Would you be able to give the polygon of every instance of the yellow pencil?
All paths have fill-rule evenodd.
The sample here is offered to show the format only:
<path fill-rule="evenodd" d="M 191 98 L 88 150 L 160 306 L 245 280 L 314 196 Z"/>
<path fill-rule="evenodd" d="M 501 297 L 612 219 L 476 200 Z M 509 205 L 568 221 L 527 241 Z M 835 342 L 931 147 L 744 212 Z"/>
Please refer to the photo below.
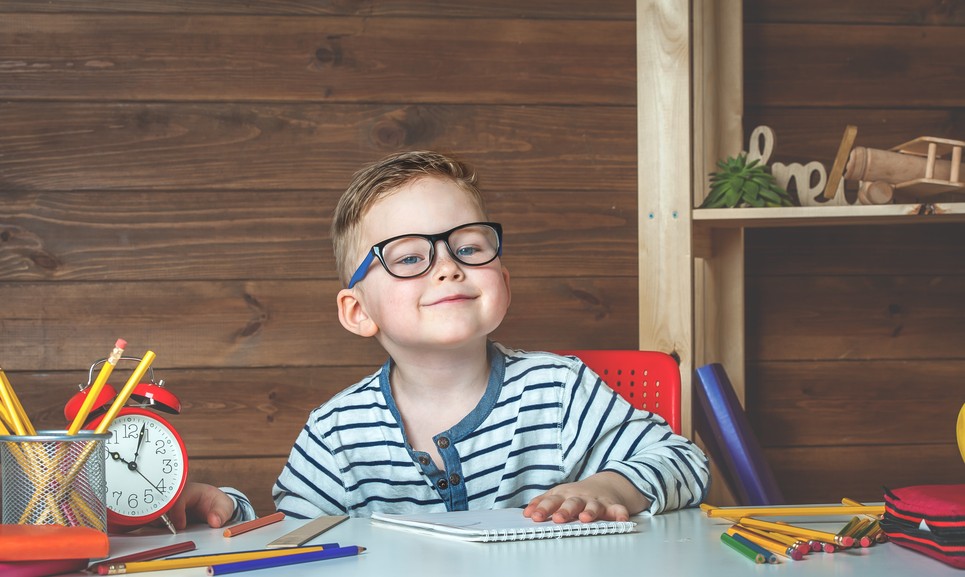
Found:
<path fill-rule="evenodd" d="M 803 554 L 794 546 L 785 545 L 775 540 L 765 536 L 754 530 L 744 527 L 735 525 L 727 530 L 727 533 L 732 535 L 737 534 L 757 545 L 772 553 L 796 560 L 802 560 Z"/>
<path fill-rule="evenodd" d="M 13 429 L 13 422 L 7 411 L 6 407 L 1 398 L 0 399 L 0 424 L 4 424 L 9 425 L 9 429 Z"/>
<path fill-rule="evenodd" d="M 151 351 L 147 351 L 127 382 L 96 429 L 96 433 L 100 434 L 105 433 L 112 422 L 128 400 L 131 394 L 153 361 L 156 355 Z"/>
<path fill-rule="evenodd" d="M 736 518 L 753 516 L 757 517 L 778 516 L 815 516 L 838 515 L 853 515 L 860 514 L 873 516 L 884 512 L 884 505 L 880 506 L 820 506 L 749 508 L 716 508 L 707 510 L 708 517 L 717 518 Z"/>
<path fill-rule="evenodd" d="M 27 435 L 27 429 L 25 425 L 22 421 L 14 399 L 14 392 L 4 372 L 0 369 L 0 398 L 6 410 L 5 414 L 17 435 L 22 436 Z"/>
<path fill-rule="evenodd" d="M 842 536 L 822 531 L 813 530 L 786 524 L 769 522 L 751 518 L 740 518 L 739 524 L 746 527 L 755 528 L 784 533 L 794 536 L 817 540 L 826 543 L 833 543 L 840 546 L 847 547 L 851 547 L 854 539 L 849 536 Z"/>
<path fill-rule="evenodd" d="M 95 432 L 97 434 L 103 434 L 126 403 L 134 389 L 157 355 L 151 351 L 147 351 L 122 390 L 118 395 L 108 411 L 103 418 Z M 97 443 L 90 442 L 78 456 L 70 470 L 65 476 L 60 487 L 54 499 L 60 500 L 69 489 L 80 470 L 84 467 Z M 43 512 L 41 516 L 55 514 L 49 507 Z M 29 514 L 31 508 L 29 504 L 21 521 Z"/>
<path fill-rule="evenodd" d="M 36 432 L 30 421 L 19 400 L 6 375 L 0 367 L 0 380 L 7 389 L 16 412 L 24 427 L 28 435 L 35 435 Z"/>
<path fill-rule="evenodd" d="M 70 426 L 67 433 L 69 435 L 75 435 L 80 428 L 82 427 L 101 392 L 107 380 L 118 361 L 120 359 L 127 344 L 123 339 L 118 339 L 112 352 L 102 367 L 95 381 L 88 390 L 87 395 L 81 407 Z"/>
<path fill-rule="evenodd" d="M 106 574 L 110 575 L 165 570 L 210 566 L 211 565 L 285 556 L 331 549 L 331 544 L 307 547 L 296 547 L 280 549 L 270 549 L 213 555 L 204 555 L 191 557 L 127 563 L 108 565 Z"/>

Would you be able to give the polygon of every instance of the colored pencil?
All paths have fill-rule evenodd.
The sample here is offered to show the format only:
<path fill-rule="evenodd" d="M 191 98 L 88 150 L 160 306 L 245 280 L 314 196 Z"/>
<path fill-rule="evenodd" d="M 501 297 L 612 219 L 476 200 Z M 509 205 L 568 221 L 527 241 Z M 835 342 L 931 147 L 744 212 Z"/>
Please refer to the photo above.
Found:
<path fill-rule="evenodd" d="M 781 533 L 759 529 L 755 529 L 756 532 L 774 540 L 789 546 L 793 546 L 800 551 L 803 556 L 811 552 L 811 546 L 806 541 Z"/>
<path fill-rule="evenodd" d="M 756 543 L 739 533 L 728 531 L 727 534 L 740 543 L 759 554 L 762 555 L 765 562 L 771 564 L 776 564 L 778 561 L 776 555 L 762 546 Z"/>
<path fill-rule="evenodd" d="M 352 546 L 341 548 L 277 557 L 214 565 L 208 567 L 206 573 L 210 576 L 219 575 L 284 566 L 330 559 L 360 554 L 365 551 L 365 547 Z"/>
<path fill-rule="evenodd" d="M 121 357 L 127 345 L 126 341 L 122 339 L 118 339 L 111 353 L 102 367 L 94 382 L 89 388 L 85 399 L 74 420 L 68 429 L 67 434 L 72 435 L 76 434 L 83 426 L 95 402 L 99 396 L 105 384 L 113 369 Z"/>
<path fill-rule="evenodd" d="M 750 508 L 715 508 L 706 511 L 708 517 L 717 518 L 765 517 L 772 516 L 800 516 L 853 515 L 859 514 L 868 515 L 876 515 L 884 513 L 884 505 L 879 506 L 826 506 L 784 507 Z"/>
<path fill-rule="evenodd" d="M 841 546 L 850 547 L 853 543 L 853 539 L 848 536 L 839 536 L 831 533 L 798 527 L 793 525 L 776 523 L 764 521 L 748 517 L 744 517 L 739 520 L 739 524 L 746 527 L 757 528 L 779 532 L 799 537 L 818 540 L 827 543 L 834 543 Z"/>
<path fill-rule="evenodd" d="M 721 533 L 721 541 L 725 544 L 744 556 L 758 564 L 765 562 L 764 556 L 756 552 L 742 544 L 726 533 Z"/>
<path fill-rule="evenodd" d="M 802 553 L 795 545 L 787 545 L 764 535 L 761 532 L 746 528 L 741 527 L 734 525 L 728 531 L 732 536 L 739 535 L 769 552 L 796 560 L 800 560 L 804 557 Z M 770 562 L 776 562 L 776 560 Z"/>
<path fill-rule="evenodd" d="M 846 535 L 850 534 L 851 530 L 861 521 L 861 518 L 855 515 L 842 529 L 838 531 L 837 535 Z"/>
<path fill-rule="evenodd" d="M 251 521 L 239 524 L 224 530 L 223 537 L 230 537 L 244 533 L 283 520 L 286 515 L 282 512 L 276 512 L 276 513 Z"/>
<path fill-rule="evenodd" d="M 105 433 L 119 412 L 129 400 L 131 394 L 153 361 L 156 355 L 151 351 L 147 351 L 123 388 L 118 394 L 110 408 L 101 421 L 95 432 L 99 434 Z"/>
<path fill-rule="evenodd" d="M 883 543 L 887 541 L 887 537 L 878 525 L 876 529 L 870 532 L 861 538 L 861 546 L 864 547 L 870 546 L 876 543 Z M 847 498 L 843 498 L 841 502 L 845 505 L 854 506 L 863 506 L 863 504 L 852 499 Z M 882 514 L 872 516 L 875 521 L 878 521 Z M 865 545 L 865 539 L 867 538 L 871 540 L 868 545 Z"/>
<path fill-rule="evenodd" d="M 866 519 L 861 519 L 858 523 L 853 526 L 847 534 L 849 536 L 854 540 L 856 545 L 859 537 L 865 532 L 872 523 L 870 519 L 864 518 Z"/>
<path fill-rule="evenodd" d="M 876 543 L 874 536 L 880 530 L 880 526 L 878 520 L 875 520 L 870 522 L 866 528 L 861 532 L 853 536 L 857 544 L 860 544 L 861 547 L 870 547 Z"/>
<path fill-rule="evenodd" d="M 196 544 L 192 541 L 186 541 L 184 542 L 175 544 L 148 550 L 120 557 L 92 565 L 89 569 L 96 570 L 100 574 L 107 574 L 107 566 L 111 564 L 128 563 L 153 560 L 194 550 L 196 549 Z M 101 568 L 105 570 L 101 573 Z"/>
<path fill-rule="evenodd" d="M 100 574 L 113 575 L 175 569 L 191 568 L 249 560 L 298 554 L 315 551 L 338 548 L 338 544 L 324 544 L 319 546 L 303 547 L 296 547 L 270 550 L 264 549 L 225 554 L 205 555 L 139 562 L 123 563 L 115 563 L 107 562 L 106 570 L 98 570 Z"/>
<path fill-rule="evenodd" d="M 32 430 L 29 420 L 25 420 L 26 415 L 22 413 L 22 407 L 19 406 L 19 402 L 10 383 L 1 367 L 0 369 L 0 398 L 5 408 L 5 418 L 9 421 L 16 434 L 20 436 L 24 436 L 28 434 L 35 434 Z"/>
<path fill-rule="evenodd" d="M 0 427 L 4 428 L 1 430 L 9 430 L 5 427 L 3 427 L 4 423 L 9 424 L 10 428 L 13 428 L 13 423 L 12 418 L 8 415 L 5 403 L 3 401 L 1 396 L 0 399 Z M 8 435 L 9 433 L 3 433 Z"/>

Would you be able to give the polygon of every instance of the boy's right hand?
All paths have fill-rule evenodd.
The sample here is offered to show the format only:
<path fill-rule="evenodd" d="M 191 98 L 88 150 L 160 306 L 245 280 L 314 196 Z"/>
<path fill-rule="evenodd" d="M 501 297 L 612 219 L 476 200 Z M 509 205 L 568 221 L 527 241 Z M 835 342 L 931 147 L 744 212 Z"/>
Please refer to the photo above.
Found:
<path fill-rule="evenodd" d="M 183 530 L 189 523 L 207 522 L 210 527 L 219 528 L 232 516 L 234 509 L 234 504 L 231 498 L 219 489 L 213 486 L 199 483 L 187 482 L 178 499 L 167 513 L 168 518 L 177 530 Z"/>

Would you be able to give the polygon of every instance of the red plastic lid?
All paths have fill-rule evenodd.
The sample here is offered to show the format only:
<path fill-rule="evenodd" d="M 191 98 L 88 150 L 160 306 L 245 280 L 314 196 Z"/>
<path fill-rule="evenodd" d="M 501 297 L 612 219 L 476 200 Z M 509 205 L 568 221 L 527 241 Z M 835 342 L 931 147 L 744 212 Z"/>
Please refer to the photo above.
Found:
<path fill-rule="evenodd" d="M 105 384 L 97 398 L 93 404 L 87 420 L 95 418 L 106 411 L 117 394 L 116 390 L 110 384 Z M 67 420 L 72 422 L 80 410 L 87 397 L 90 387 L 88 387 L 73 396 L 65 406 L 64 413 Z"/>
<path fill-rule="evenodd" d="M 139 383 L 134 389 L 131 395 L 131 399 L 135 402 L 140 404 L 147 405 L 151 408 L 170 414 L 179 414 L 181 411 L 181 404 L 179 399 L 172 393 L 164 387 L 151 383 Z"/>

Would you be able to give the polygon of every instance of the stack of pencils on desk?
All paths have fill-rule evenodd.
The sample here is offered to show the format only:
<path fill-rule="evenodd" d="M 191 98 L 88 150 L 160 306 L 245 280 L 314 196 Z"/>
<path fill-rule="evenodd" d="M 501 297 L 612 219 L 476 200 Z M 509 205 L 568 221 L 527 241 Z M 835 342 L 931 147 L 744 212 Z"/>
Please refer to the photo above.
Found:
<path fill-rule="evenodd" d="M 723 509 L 707 505 L 700 506 L 709 516 L 729 519 L 736 522 L 721 537 L 722 542 L 740 554 L 757 563 L 778 563 L 781 558 L 799 560 L 811 552 L 833 552 L 839 549 L 855 547 L 869 547 L 888 540 L 879 525 L 878 516 L 883 514 L 884 506 L 866 506 L 845 498 L 842 506 L 826 507 L 804 506 L 796 507 L 738 508 Z M 763 521 L 754 517 L 772 516 L 841 515 L 856 514 L 837 534 L 800 527 L 781 522 Z"/>
<path fill-rule="evenodd" d="M 220 575 L 299 564 L 356 555 L 365 551 L 364 547 L 341 547 L 336 543 L 313 546 L 307 546 L 278 549 L 262 549 L 230 553 L 156 559 L 161 550 L 153 550 L 125 558 L 105 561 L 89 567 L 89 571 L 102 575 L 115 575 L 190 568 L 207 568 L 207 575 Z M 194 544 L 189 542 L 192 549 Z"/>

